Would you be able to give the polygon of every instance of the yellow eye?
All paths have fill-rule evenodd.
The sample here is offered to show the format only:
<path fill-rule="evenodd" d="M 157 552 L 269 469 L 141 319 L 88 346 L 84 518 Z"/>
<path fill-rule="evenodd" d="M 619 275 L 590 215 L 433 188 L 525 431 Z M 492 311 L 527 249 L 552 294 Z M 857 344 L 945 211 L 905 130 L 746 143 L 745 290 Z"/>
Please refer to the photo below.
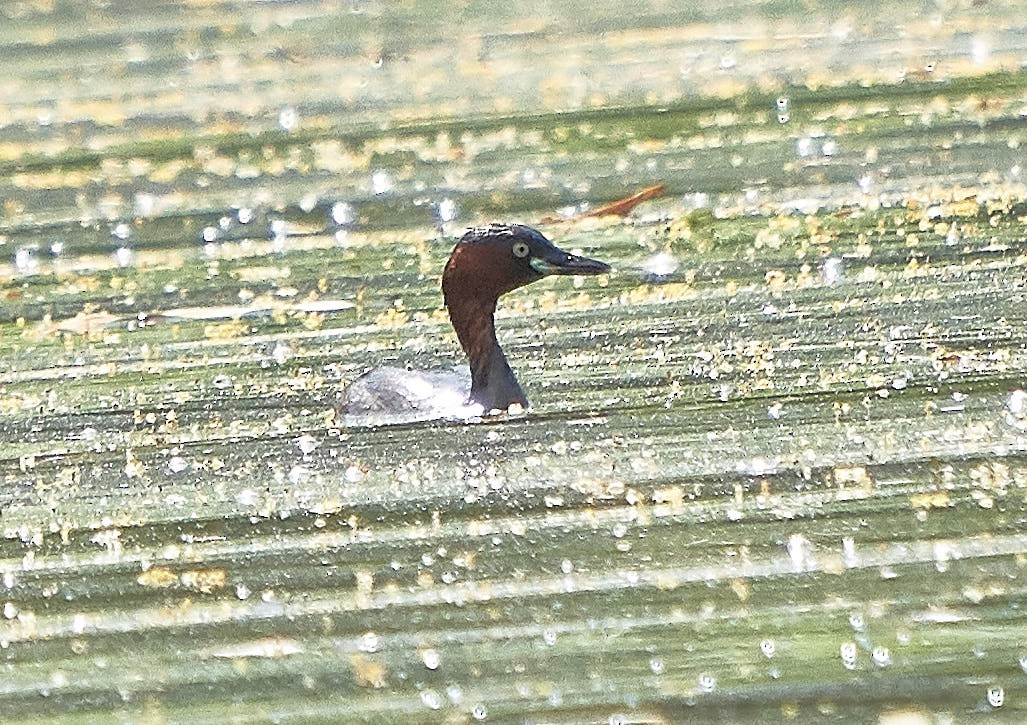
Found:
<path fill-rule="evenodd" d="M 528 244 L 522 241 L 518 241 L 513 244 L 512 251 L 515 257 L 520 258 L 524 258 L 528 256 L 530 252 L 530 249 Z"/>

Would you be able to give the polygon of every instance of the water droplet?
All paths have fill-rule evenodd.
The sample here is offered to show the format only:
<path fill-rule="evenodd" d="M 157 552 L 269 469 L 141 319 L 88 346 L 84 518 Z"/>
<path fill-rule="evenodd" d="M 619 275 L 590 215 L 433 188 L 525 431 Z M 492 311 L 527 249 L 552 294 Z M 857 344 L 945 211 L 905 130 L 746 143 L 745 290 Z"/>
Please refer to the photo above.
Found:
<path fill-rule="evenodd" d="M 561 563 L 561 571 L 565 574 L 570 574 L 574 570 L 574 566 L 570 559 L 564 559 Z"/>
<path fill-rule="evenodd" d="M 891 664 L 891 657 L 888 648 L 882 646 L 878 646 L 873 649 L 871 654 L 874 664 L 880 667 L 884 667 Z"/>
<path fill-rule="evenodd" d="M 333 223 L 340 226 L 351 225 L 355 220 L 355 212 L 353 206 L 347 202 L 339 201 L 334 204 L 331 208 L 330 216 Z"/>
<path fill-rule="evenodd" d="M 844 262 L 842 258 L 836 257 L 826 258 L 821 267 L 821 276 L 824 283 L 828 286 L 834 286 L 841 282 L 844 275 Z"/>
<path fill-rule="evenodd" d="M 698 689 L 704 693 L 712 693 L 716 688 L 716 679 L 711 675 L 707 673 L 704 673 L 698 677 Z"/>
<path fill-rule="evenodd" d="M 478 704 L 473 707 L 471 711 L 472 717 L 477 720 L 481 721 L 486 719 L 488 715 L 486 707 L 484 705 Z"/>
<path fill-rule="evenodd" d="M 866 632 L 866 622 L 862 613 L 854 612 L 849 616 L 849 622 L 854 631 L 861 632 Z"/>
<path fill-rule="evenodd" d="M 304 434 L 297 439 L 295 443 L 297 447 L 304 455 L 308 455 L 314 451 L 320 444 L 314 437 L 308 434 Z"/>
<path fill-rule="evenodd" d="M 1006 419 L 1007 423 L 1022 430 L 1027 429 L 1027 392 L 1021 389 L 1017 389 L 1012 391 L 1007 399 L 1006 406 L 1007 410 Z"/>
<path fill-rule="evenodd" d="M 303 196 L 300 200 L 298 206 L 303 212 L 308 213 L 312 211 L 317 206 L 318 198 L 316 194 L 311 193 Z"/>
<path fill-rule="evenodd" d="M 855 669 L 857 662 L 857 658 L 858 652 L 856 644 L 851 642 L 845 642 L 840 647 L 840 656 L 846 669 Z"/>
<path fill-rule="evenodd" d="M 661 252 L 652 256 L 642 264 L 642 268 L 650 280 L 655 281 L 665 278 L 673 274 L 678 269 L 679 264 L 676 258 L 668 252 Z"/>
<path fill-rule="evenodd" d="M 235 590 L 236 595 L 239 600 L 246 600 L 251 594 L 251 590 L 244 584 L 241 583 L 236 585 Z"/>
<path fill-rule="evenodd" d="M 7 619 L 13 619 L 17 617 L 19 612 L 18 608 L 14 603 L 10 602 L 5 602 L 3 606 L 3 616 Z"/>
<path fill-rule="evenodd" d="M 281 129 L 287 131 L 293 131 L 298 127 L 299 121 L 299 116 L 297 111 L 293 108 L 288 106 L 280 110 L 278 118 L 278 123 Z"/>
<path fill-rule="evenodd" d="M 557 634 L 555 630 L 551 629 L 545 629 L 542 633 L 543 640 L 546 644 L 550 646 L 555 645 L 557 638 Z"/>
<path fill-rule="evenodd" d="M 128 247 L 123 246 L 116 249 L 114 255 L 119 267 L 124 268 L 129 267 L 134 265 L 136 256 L 134 250 Z"/>
<path fill-rule="evenodd" d="M 652 672 L 658 675 L 664 673 L 665 666 L 663 660 L 659 658 L 655 657 L 650 659 L 649 665 Z"/>
<path fill-rule="evenodd" d="M 837 154 L 838 148 L 837 142 L 832 139 L 823 140 L 821 147 L 821 154 L 825 157 L 831 157 Z"/>
<path fill-rule="evenodd" d="M 218 240 L 219 236 L 219 231 L 217 227 L 213 226 L 206 226 L 201 232 L 201 240 L 206 243 L 212 243 Z"/>
<path fill-rule="evenodd" d="M 180 473 L 186 470 L 189 465 L 186 459 L 180 456 L 173 456 L 167 463 L 168 471 L 174 474 Z"/>
<path fill-rule="evenodd" d="M 435 690 L 429 689 L 421 690 L 420 697 L 423 704 L 430 709 L 437 710 L 441 708 L 443 703 L 440 695 Z"/>
<path fill-rule="evenodd" d="M 789 536 L 786 545 L 786 549 L 794 570 L 797 571 L 803 571 L 811 569 L 815 566 L 815 560 L 812 553 L 812 544 L 806 537 L 801 534 L 793 534 Z"/>
<path fill-rule="evenodd" d="M 132 226 L 125 222 L 120 222 L 111 229 L 111 235 L 118 239 L 125 240 L 131 237 L 132 233 Z"/>
<path fill-rule="evenodd" d="M 760 649 L 763 655 L 769 658 L 773 657 L 776 652 L 776 645 L 774 641 L 769 639 L 765 639 L 760 642 Z"/>
<path fill-rule="evenodd" d="M 999 686 L 990 686 L 987 691 L 987 698 L 989 705 L 995 708 L 1002 707 L 1004 703 L 1004 689 Z"/>
<path fill-rule="evenodd" d="M 441 656 L 437 650 L 428 648 L 430 649 L 422 650 L 421 655 L 422 662 L 427 669 L 434 670 L 440 666 L 441 662 Z"/>
<path fill-rule="evenodd" d="M 26 245 L 16 249 L 14 256 L 14 265 L 18 274 L 25 275 L 31 275 L 37 273 L 39 266 L 39 262 L 37 254 L 39 248 L 35 245 Z"/>
<path fill-rule="evenodd" d="M 380 644 L 379 636 L 374 631 L 369 631 L 362 635 L 358 643 L 358 649 L 363 652 L 368 653 L 373 653 L 378 651 Z"/>
<path fill-rule="evenodd" d="M 371 174 L 371 189 L 373 194 L 378 195 L 385 194 L 392 190 L 394 183 L 392 177 L 388 172 L 379 170 Z"/>
<path fill-rule="evenodd" d="M 244 207 L 240 207 L 237 211 L 236 215 L 237 221 L 241 224 L 249 224 L 255 217 L 255 213 L 252 208 Z"/>
<path fill-rule="evenodd" d="M 439 220 L 444 223 L 448 223 L 452 221 L 456 218 L 457 208 L 455 201 L 449 198 L 445 198 L 439 202 L 437 212 Z"/>

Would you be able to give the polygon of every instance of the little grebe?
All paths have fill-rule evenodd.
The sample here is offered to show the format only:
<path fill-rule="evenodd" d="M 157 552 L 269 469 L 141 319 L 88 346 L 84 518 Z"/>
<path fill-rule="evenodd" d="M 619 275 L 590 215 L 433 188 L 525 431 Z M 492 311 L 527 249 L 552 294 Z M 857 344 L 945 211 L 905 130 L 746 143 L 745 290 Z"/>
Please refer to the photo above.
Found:
<path fill-rule="evenodd" d="M 466 377 L 459 378 L 451 373 L 410 371 L 399 368 L 380 368 L 361 375 L 344 393 L 341 410 L 347 417 L 386 416 L 396 421 L 424 420 L 440 417 L 470 417 L 508 409 L 515 404 L 527 409 L 528 402 L 497 340 L 494 315 L 499 296 L 550 275 L 595 275 L 610 272 L 606 263 L 568 253 L 558 248 L 537 230 L 524 225 L 491 224 L 468 230 L 454 247 L 442 276 L 443 296 L 455 331 L 468 360 L 470 372 L 470 389 L 467 393 Z"/>

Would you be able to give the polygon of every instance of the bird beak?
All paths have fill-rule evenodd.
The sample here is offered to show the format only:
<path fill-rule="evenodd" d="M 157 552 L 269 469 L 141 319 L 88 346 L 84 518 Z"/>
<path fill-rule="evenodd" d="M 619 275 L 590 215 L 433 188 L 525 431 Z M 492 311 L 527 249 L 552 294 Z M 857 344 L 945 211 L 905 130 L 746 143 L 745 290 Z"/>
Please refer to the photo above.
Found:
<path fill-rule="evenodd" d="M 531 267 L 541 275 L 597 275 L 611 272 L 611 267 L 606 263 L 592 259 L 567 253 L 560 250 L 554 250 L 555 253 L 544 257 L 532 257 L 529 262 Z"/>

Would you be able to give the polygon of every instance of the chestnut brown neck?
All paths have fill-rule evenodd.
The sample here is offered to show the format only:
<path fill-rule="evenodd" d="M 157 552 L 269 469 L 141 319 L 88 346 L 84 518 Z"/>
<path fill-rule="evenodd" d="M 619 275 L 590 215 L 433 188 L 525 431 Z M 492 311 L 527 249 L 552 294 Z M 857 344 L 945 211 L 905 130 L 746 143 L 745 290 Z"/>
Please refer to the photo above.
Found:
<path fill-rule="evenodd" d="M 486 413 L 495 410 L 506 410 L 513 402 L 527 408 L 527 400 L 496 338 L 494 317 L 497 301 L 497 296 L 484 296 L 480 297 L 458 294 L 444 285 L 444 294 L 451 321 L 468 360 L 472 380 L 469 403 L 481 405 Z"/>

